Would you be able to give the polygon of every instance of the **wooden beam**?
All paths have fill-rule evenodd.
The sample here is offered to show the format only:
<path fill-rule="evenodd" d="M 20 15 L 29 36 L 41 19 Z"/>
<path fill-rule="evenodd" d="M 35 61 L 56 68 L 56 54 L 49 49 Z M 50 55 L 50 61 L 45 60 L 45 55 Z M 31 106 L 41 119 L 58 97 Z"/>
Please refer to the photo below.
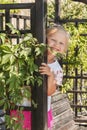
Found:
<path fill-rule="evenodd" d="M 33 91 L 33 96 L 36 101 L 37 105 L 37 108 L 33 110 L 32 117 L 32 130 L 45 130 L 49 129 L 47 127 L 47 81 L 46 76 L 41 77 L 43 78 L 43 85 L 40 87 L 36 86 L 38 85 L 34 86 Z M 38 39 L 39 43 L 46 43 L 46 25 L 47 9 L 47 0 L 36 0 L 35 3 L 35 18 L 33 19 L 34 21 L 34 28 L 35 26 L 34 32 L 35 30 L 34 34 L 37 39 Z M 46 62 L 46 60 L 43 56 L 42 58 L 42 61 L 38 60 L 38 62 L 36 61 L 39 66 L 41 63 L 42 62 Z"/>
<path fill-rule="evenodd" d="M 87 4 L 87 0 L 71 0 L 77 2 L 81 2 L 85 4 Z"/>

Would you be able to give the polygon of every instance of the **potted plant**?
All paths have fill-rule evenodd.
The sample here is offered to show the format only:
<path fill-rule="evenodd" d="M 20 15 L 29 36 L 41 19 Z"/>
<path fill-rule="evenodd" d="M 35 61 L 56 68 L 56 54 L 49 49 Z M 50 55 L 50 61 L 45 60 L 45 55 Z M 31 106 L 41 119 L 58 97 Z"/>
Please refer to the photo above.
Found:
<path fill-rule="evenodd" d="M 14 109 L 14 108 L 17 103 L 20 104 L 24 97 L 25 98 L 30 99 L 31 97 L 31 92 L 29 86 L 33 87 L 35 84 L 39 84 L 37 85 L 40 86 L 42 82 L 41 76 L 39 75 L 38 74 L 38 66 L 36 62 L 36 60 L 41 58 L 42 57 L 45 50 L 46 49 L 45 44 L 41 43 L 40 45 L 36 38 L 33 37 L 32 34 L 30 34 L 20 35 L 19 31 L 14 28 L 11 24 L 7 24 L 8 26 L 11 30 L 11 34 L 10 35 L 4 34 L 6 33 L 1 33 L 0 36 L 1 41 L 0 46 L 0 85 L 0 106 L 3 106 L 3 110 L 5 111 L 7 110 Z M 13 128 L 13 123 L 14 123 L 16 119 L 11 119 L 7 114 L 6 116 L 6 120 L 5 120 L 8 127 L 9 128 Z M 12 39 L 8 37 L 15 34 L 20 38 L 21 38 L 20 42 L 18 44 L 14 44 L 14 40 L 10 40 Z M 14 126 L 14 128 L 15 130 L 19 128 L 19 130 L 21 126 L 18 126 L 17 122 Z M 26 86 L 28 87 L 25 87 Z"/>

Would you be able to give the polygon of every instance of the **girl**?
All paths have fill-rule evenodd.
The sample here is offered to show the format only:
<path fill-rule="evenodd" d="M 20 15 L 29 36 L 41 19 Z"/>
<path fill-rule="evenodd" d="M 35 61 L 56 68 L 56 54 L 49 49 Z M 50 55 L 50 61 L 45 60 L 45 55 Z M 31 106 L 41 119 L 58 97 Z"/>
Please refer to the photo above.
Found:
<path fill-rule="evenodd" d="M 69 36 L 67 32 L 66 32 L 62 26 L 58 25 L 52 27 L 47 29 L 47 43 L 48 47 L 47 52 L 47 65 L 46 63 L 42 63 L 39 69 L 40 74 L 43 74 L 41 75 L 46 74 L 48 77 L 48 126 L 49 130 L 52 130 L 53 123 L 51 106 L 51 95 L 56 91 L 57 85 L 62 85 L 63 72 L 61 67 L 58 62 L 56 58 L 56 54 L 58 53 L 63 54 L 67 51 Z"/>
<path fill-rule="evenodd" d="M 64 53 L 65 53 L 67 49 L 68 41 L 69 38 L 67 33 L 63 28 L 62 26 L 58 25 L 52 27 L 47 29 L 47 42 L 48 46 L 47 53 L 47 65 L 46 63 L 42 63 L 39 69 L 40 74 L 46 74 L 48 77 L 48 126 L 49 130 L 53 130 L 52 129 L 53 124 L 52 119 L 51 102 L 51 96 L 56 90 L 57 85 L 62 85 L 62 81 L 63 75 L 62 69 L 59 64 L 56 58 L 56 54 L 59 53 L 63 54 Z M 24 116 L 23 125 L 23 129 L 26 130 L 24 129 L 28 130 L 31 130 L 31 112 L 29 111 L 23 111 L 22 113 Z M 16 110 L 12 110 L 11 112 L 11 116 L 14 117 L 19 117 L 19 112 L 18 114 Z M 31 104 L 25 99 L 24 98 L 22 105 L 25 106 L 30 106 Z M 19 121 L 20 123 L 20 120 Z"/>

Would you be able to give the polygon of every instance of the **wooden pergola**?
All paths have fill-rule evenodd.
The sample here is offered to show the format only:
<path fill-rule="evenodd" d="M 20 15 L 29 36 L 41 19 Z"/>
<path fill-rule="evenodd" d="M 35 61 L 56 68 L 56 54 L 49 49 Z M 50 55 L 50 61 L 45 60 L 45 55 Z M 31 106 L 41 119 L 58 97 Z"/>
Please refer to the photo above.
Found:
<path fill-rule="evenodd" d="M 5 18 L 6 22 L 10 22 L 10 10 L 13 9 L 31 9 L 31 30 L 27 30 L 27 33 L 28 32 L 32 32 L 37 39 L 38 39 L 40 43 L 46 43 L 46 35 L 45 31 L 46 33 L 47 19 L 47 0 L 35 0 L 35 3 L 29 3 L 13 4 L 4 4 L 6 5 L 0 4 L 0 10 L 4 9 L 5 11 Z M 38 105 L 37 109 L 33 108 L 32 109 L 32 130 L 47 130 L 47 79 L 44 75 L 43 77 L 43 85 L 44 86 L 40 87 L 35 86 L 32 90 L 32 98 L 36 101 Z M 59 7 L 60 1 L 61 0 L 55 0 L 55 17 L 54 22 L 58 23 L 59 21 L 61 22 L 59 14 L 60 6 Z M 86 4 L 87 4 L 87 0 L 71 0 L 74 1 L 82 2 Z M 46 62 L 46 57 L 43 57 L 43 61 Z M 1 27 L 0 32 L 3 32 L 3 30 Z M 5 31 L 8 31 L 8 29 L 7 27 Z M 23 32 L 24 34 L 26 31 L 25 29 Z M 59 92 L 58 95 L 60 95 Z M 0 25 L 2 24 L 1 22 Z M 70 105 L 69 108 L 70 110 Z"/>

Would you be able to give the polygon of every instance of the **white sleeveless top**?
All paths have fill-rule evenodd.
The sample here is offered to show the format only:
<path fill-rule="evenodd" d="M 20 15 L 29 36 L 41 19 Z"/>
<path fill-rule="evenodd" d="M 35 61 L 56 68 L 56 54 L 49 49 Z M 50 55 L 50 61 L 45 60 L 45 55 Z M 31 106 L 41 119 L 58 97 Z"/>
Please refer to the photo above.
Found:
<path fill-rule="evenodd" d="M 62 69 L 60 65 L 56 59 L 56 61 L 50 64 L 47 65 L 51 68 L 52 72 L 54 72 L 55 78 L 56 82 L 57 80 L 57 85 L 62 85 L 63 73 Z M 51 106 L 51 96 L 48 96 L 48 112 L 50 110 Z"/>

